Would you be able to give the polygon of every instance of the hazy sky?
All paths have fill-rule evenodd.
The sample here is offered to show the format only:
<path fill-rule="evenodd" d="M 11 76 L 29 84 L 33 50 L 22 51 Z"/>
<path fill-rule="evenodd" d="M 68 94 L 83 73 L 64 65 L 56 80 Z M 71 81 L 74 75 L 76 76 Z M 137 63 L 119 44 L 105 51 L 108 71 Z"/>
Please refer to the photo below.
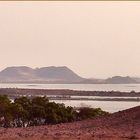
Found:
<path fill-rule="evenodd" d="M 94 77 L 103 78 L 115 75 L 121 75 L 140 76 L 140 2 L 75 2 L 46 2 L 7 2 L 1 1 L 0 4 L 0 70 L 1 70 L 8 66 L 19 66 L 24 65 L 32 67 L 53 66 L 67 66 L 83 77 Z"/>

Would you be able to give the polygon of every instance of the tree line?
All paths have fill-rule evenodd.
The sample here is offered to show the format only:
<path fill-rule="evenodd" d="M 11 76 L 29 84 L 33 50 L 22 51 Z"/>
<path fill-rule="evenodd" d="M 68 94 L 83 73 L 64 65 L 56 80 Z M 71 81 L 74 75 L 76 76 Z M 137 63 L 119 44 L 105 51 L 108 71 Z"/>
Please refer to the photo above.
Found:
<path fill-rule="evenodd" d="M 6 127 L 4 128 L 11 127 L 23 127 L 34 126 L 50 124 L 55 124 L 60 123 L 71 122 L 85 119 L 108 114 L 107 112 L 103 111 L 99 108 L 93 109 L 95 108 L 90 108 L 86 107 L 77 109 L 74 108 L 69 106 L 67 107 L 63 104 L 53 102 L 49 102 L 48 98 L 44 96 L 45 97 L 36 97 L 30 98 L 24 97 L 16 98 L 12 103 L 11 100 L 5 95 L 0 95 L 0 127 Z"/>

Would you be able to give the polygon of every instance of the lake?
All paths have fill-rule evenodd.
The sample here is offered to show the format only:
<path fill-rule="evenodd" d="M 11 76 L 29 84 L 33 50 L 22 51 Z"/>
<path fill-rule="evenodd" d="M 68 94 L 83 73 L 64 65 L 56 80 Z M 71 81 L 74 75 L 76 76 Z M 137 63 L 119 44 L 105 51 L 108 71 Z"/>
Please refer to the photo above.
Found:
<path fill-rule="evenodd" d="M 140 92 L 140 84 L 15 84 L 17 83 L 13 84 L 14 83 L 10 84 L 5 84 L 1 83 L 0 86 L 0 88 L 20 88 L 37 89 L 65 89 L 78 90 L 95 91 L 110 91 L 115 90 L 113 91 L 129 92 L 133 90 L 137 92 Z"/>
<path fill-rule="evenodd" d="M 132 102 L 116 101 L 85 101 L 75 100 L 77 101 L 73 100 L 75 101 L 71 100 L 72 101 L 68 100 L 56 100 L 58 101 L 54 101 L 58 103 L 63 103 L 67 106 L 78 107 L 86 107 L 101 108 L 103 110 L 111 113 L 127 109 L 133 107 L 140 105 L 140 102 Z"/>
<path fill-rule="evenodd" d="M 77 90 L 94 91 L 114 91 L 129 92 L 133 90 L 137 92 L 140 92 L 140 84 L 0 84 L 0 88 L 20 88 L 37 89 L 66 89 Z M 67 106 L 79 107 L 83 106 L 98 107 L 99 107 L 106 111 L 111 112 L 115 112 L 126 109 L 136 106 L 140 105 L 140 102 L 135 102 L 129 101 L 131 102 L 125 101 L 90 101 L 70 100 L 58 100 L 54 102 L 63 103 Z"/>

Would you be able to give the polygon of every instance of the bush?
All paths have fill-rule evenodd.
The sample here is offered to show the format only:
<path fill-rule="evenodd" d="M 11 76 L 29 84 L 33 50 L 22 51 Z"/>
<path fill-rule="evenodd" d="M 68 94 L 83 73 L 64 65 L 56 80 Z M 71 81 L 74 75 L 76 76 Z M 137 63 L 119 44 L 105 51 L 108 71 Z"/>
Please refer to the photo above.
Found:
<path fill-rule="evenodd" d="M 91 118 L 101 115 L 105 115 L 106 113 L 99 108 L 95 109 L 91 108 L 84 107 L 86 108 L 80 108 L 78 111 L 71 107 L 65 107 L 65 105 L 64 104 L 60 104 L 53 102 L 49 102 L 49 100 L 45 97 L 35 97 L 31 99 L 30 97 L 30 99 L 26 97 L 22 97 L 15 99 L 13 103 L 11 103 L 11 102 L 7 96 L 2 96 L 1 94 L 0 99 L 0 126 L 3 127 L 19 127 L 34 126 L 48 124 L 53 124 L 69 122 Z"/>
<path fill-rule="evenodd" d="M 91 108 L 87 107 L 83 107 L 79 109 L 78 117 L 80 120 L 89 118 L 93 118 L 99 116 L 109 114 L 107 112 L 103 111 L 99 108 Z"/>

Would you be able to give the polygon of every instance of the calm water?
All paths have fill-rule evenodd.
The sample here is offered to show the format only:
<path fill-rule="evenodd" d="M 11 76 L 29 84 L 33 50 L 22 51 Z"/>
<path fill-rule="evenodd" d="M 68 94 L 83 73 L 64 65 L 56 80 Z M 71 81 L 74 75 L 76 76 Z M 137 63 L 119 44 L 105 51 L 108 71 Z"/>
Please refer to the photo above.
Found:
<path fill-rule="evenodd" d="M 140 92 L 140 84 L 0 84 L 0 88 L 20 88 L 37 89 L 65 89 L 78 90 L 95 91 L 112 91 L 112 90 L 116 91 L 129 92 L 133 90 L 137 92 Z M 116 101 L 74 101 L 76 100 L 68 101 L 70 100 L 62 101 L 58 100 L 54 102 L 63 103 L 67 106 L 79 107 L 83 106 L 98 107 L 99 107 L 106 111 L 111 112 L 115 112 L 126 109 L 136 106 L 140 105 L 140 102 L 128 102 L 120 101 L 122 102 Z"/>
<path fill-rule="evenodd" d="M 70 101 L 66 100 L 60 101 L 56 100 L 58 101 L 54 101 L 58 103 L 63 103 L 67 106 L 78 107 L 87 107 L 100 108 L 105 111 L 111 112 L 111 113 L 127 109 L 133 107 L 140 105 L 140 102 L 128 102 L 120 101 L 122 102 L 116 101 L 78 101 L 80 100 L 76 101 L 75 100 L 73 101 L 74 100 Z"/>
<path fill-rule="evenodd" d="M 133 90 L 137 92 L 140 92 L 140 84 L 0 84 L 0 88 L 21 88 L 38 89 L 67 89 L 78 90 L 95 91 L 113 91 L 111 90 L 118 91 L 124 91 L 129 92 Z"/>

